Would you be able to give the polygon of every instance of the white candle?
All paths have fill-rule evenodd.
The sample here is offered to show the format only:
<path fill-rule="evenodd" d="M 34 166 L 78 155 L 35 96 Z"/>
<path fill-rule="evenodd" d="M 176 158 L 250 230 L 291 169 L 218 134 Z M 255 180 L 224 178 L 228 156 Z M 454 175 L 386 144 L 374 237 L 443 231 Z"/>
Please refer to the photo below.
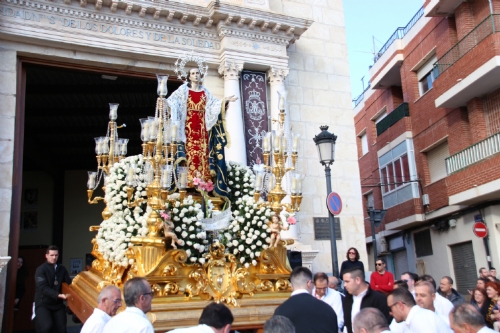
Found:
<path fill-rule="evenodd" d="M 269 151 L 269 138 L 266 136 L 264 136 L 263 139 L 263 149 L 265 152 Z"/>
<path fill-rule="evenodd" d="M 185 188 L 186 186 L 187 174 L 183 173 L 181 173 L 180 176 L 180 187 Z"/>
<path fill-rule="evenodd" d="M 282 151 L 286 151 L 287 149 L 287 139 L 286 137 L 282 137 L 281 139 L 281 143 Z"/>
<path fill-rule="evenodd" d="M 172 124 L 172 134 L 171 132 L 172 137 L 172 141 L 173 143 L 176 139 L 178 126 L 174 124 L 173 126 Z"/>
<path fill-rule="evenodd" d="M 89 173 L 88 186 L 89 189 L 93 189 L 95 186 L 95 180 L 96 174 L 94 173 Z"/>
<path fill-rule="evenodd" d="M 145 135 L 143 135 L 145 139 L 145 141 L 148 141 L 149 137 L 149 123 L 147 120 L 145 123 L 144 121 L 143 130 L 143 134 Z"/>
<path fill-rule="evenodd" d="M 98 140 L 96 144 L 97 155 L 101 155 L 102 153 L 102 140 Z"/>
<path fill-rule="evenodd" d="M 132 166 L 130 166 L 128 170 L 127 181 L 129 182 L 133 182 L 135 171 L 134 172 L 134 167 Z"/>
<path fill-rule="evenodd" d="M 279 103 L 279 110 L 284 110 L 285 108 L 285 101 L 284 96 L 281 96 Z"/>
<path fill-rule="evenodd" d="M 277 134 L 274 138 L 274 147 L 275 151 L 279 151 L 280 149 L 280 136 L 278 135 Z"/>
<path fill-rule="evenodd" d="M 121 146 L 121 155 L 125 155 L 126 153 L 126 149 L 127 145 L 124 143 L 122 143 Z"/>
<path fill-rule="evenodd" d="M 148 181 L 149 183 L 153 181 L 154 177 L 154 175 L 153 168 L 149 168 L 148 170 L 148 174 L 147 175 Z"/>
<path fill-rule="evenodd" d="M 161 80 L 160 89 L 160 96 L 164 96 L 164 89 L 165 79 L 163 79 Z"/>
<path fill-rule="evenodd" d="M 257 174 L 256 180 L 256 184 L 255 188 L 258 192 L 259 191 L 262 189 L 262 176 L 259 172 L 259 174 Z"/>
<path fill-rule="evenodd" d="M 293 142 L 293 146 L 292 148 L 293 152 L 297 152 L 298 146 L 298 141 L 299 137 L 297 134 L 295 137 L 294 135 Z"/>
<path fill-rule="evenodd" d="M 295 193 L 297 188 L 297 180 L 296 178 L 292 178 L 292 182 L 291 189 L 292 193 Z"/>
<path fill-rule="evenodd" d="M 300 193 L 298 194 L 302 193 L 302 180 L 304 179 L 300 178 L 297 181 L 296 190 L 297 188 L 297 193 Z"/>

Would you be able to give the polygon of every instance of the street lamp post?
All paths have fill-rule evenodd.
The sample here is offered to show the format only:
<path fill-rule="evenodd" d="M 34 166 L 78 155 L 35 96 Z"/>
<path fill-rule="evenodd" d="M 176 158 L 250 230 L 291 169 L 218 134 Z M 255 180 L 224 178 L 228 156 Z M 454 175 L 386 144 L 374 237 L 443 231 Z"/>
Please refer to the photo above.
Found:
<path fill-rule="evenodd" d="M 331 171 L 330 166 L 334 161 L 336 136 L 328 131 L 328 126 L 324 125 L 319 128 L 323 131 L 314 137 L 314 141 L 317 147 L 321 164 L 325 166 L 325 171 L 327 190 L 327 195 L 331 194 Z M 328 209 L 329 213 L 330 236 L 332 263 L 332 272 L 335 277 L 339 277 L 337 253 L 336 241 L 336 237 L 334 216 Z"/>
<path fill-rule="evenodd" d="M 376 239 L 375 228 L 379 226 L 385 216 L 386 212 L 386 210 L 376 210 L 372 207 L 368 207 L 368 213 L 370 218 L 371 226 L 372 240 L 374 256 L 374 262 L 376 262 L 378 258 Z"/>

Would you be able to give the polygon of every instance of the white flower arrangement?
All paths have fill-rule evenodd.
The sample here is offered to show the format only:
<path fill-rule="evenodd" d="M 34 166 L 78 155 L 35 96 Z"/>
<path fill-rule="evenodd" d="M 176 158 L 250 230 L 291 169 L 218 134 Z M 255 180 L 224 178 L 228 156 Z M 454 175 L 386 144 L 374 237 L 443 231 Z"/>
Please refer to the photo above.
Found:
<path fill-rule="evenodd" d="M 146 184 L 143 177 L 142 171 L 144 167 L 143 155 L 137 155 L 128 157 L 119 162 L 115 163 L 111 168 L 106 180 L 106 189 L 105 198 L 111 217 L 101 223 L 101 227 L 96 235 L 96 239 L 99 250 L 105 259 L 109 261 L 126 267 L 135 261 L 132 259 L 128 259 L 126 255 L 127 249 L 131 246 L 130 239 L 134 236 L 147 236 L 148 230 L 146 219 L 151 211 L 147 206 L 145 202 L 134 208 L 128 208 L 127 201 L 126 183 L 125 181 L 126 171 L 131 164 L 136 165 L 134 177 L 136 185 L 132 201 L 146 198 L 145 188 Z"/>
<path fill-rule="evenodd" d="M 237 256 L 241 265 L 247 268 L 251 265 L 256 266 L 257 264 L 256 258 L 260 256 L 261 251 L 268 248 L 270 240 L 268 235 L 269 231 L 268 222 L 273 213 L 269 208 L 258 208 L 258 204 L 253 200 L 253 189 L 255 178 L 253 171 L 249 167 L 233 162 L 228 162 L 228 183 L 231 189 L 230 196 L 233 212 L 233 219 L 228 229 L 224 234 L 224 238 L 228 252 Z"/>
<path fill-rule="evenodd" d="M 174 232 L 178 236 L 179 240 L 177 241 L 178 247 L 186 251 L 189 263 L 204 263 L 203 254 L 208 250 L 208 242 L 204 224 L 201 220 L 204 218 L 204 214 L 201 208 L 201 205 L 193 200 L 190 195 L 181 202 L 177 200 L 173 202 L 168 202 L 166 206 L 166 210 L 175 226 Z"/>

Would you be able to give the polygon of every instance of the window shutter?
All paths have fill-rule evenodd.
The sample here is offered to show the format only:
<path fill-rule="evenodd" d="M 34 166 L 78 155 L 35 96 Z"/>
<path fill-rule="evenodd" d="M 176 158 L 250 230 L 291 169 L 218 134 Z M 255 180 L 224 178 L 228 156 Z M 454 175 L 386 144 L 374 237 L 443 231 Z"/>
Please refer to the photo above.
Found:
<path fill-rule="evenodd" d="M 367 137 L 366 133 L 361 136 L 362 149 L 362 153 L 363 155 L 367 153 L 368 153 L 368 146 Z"/>
<path fill-rule="evenodd" d="M 443 178 L 447 176 L 445 159 L 450 156 L 448 148 L 448 144 L 449 143 L 445 142 L 427 153 L 428 164 L 431 182 L 434 182 Z"/>

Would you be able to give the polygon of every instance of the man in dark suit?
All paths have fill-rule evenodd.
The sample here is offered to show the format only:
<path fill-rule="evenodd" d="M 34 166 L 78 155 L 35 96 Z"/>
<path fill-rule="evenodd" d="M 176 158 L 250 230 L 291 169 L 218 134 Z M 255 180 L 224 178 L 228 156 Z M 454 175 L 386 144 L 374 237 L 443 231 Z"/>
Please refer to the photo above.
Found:
<path fill-rule="evenodd" d="M 365 276 L 363 271 L 359 267 L 354 267 L 344 272 L 343 276 L 344 286 L 347 292 L 343 300 L 344 319 L 344 323 L 348 333 L 353 333 L 352 324 L 352 318 L 358 314 L 361 309 L 371 307 L 379 309 L 386 318 L 387 322 L 391 322 L 392 318 L 389 313 L 390 311 L 387 305 L 386 296 L 379 292 L 371 289 L 368 283 L 365 282 Z"/>
<path fill-rule="evenodd" d="M 274 315 L 280 315 L 286 317 L 291 320 L 295 327 L 297 333 L 338 333 L 337 317 L 331 306 L 317 299 L 311 295 L 314 285 L 312 279 L 312 273 L 307 267 L 296 267 L 292 272 L 290 276 L 293 291 L 290 298 L 287 300 L 276 309 Z"/>

